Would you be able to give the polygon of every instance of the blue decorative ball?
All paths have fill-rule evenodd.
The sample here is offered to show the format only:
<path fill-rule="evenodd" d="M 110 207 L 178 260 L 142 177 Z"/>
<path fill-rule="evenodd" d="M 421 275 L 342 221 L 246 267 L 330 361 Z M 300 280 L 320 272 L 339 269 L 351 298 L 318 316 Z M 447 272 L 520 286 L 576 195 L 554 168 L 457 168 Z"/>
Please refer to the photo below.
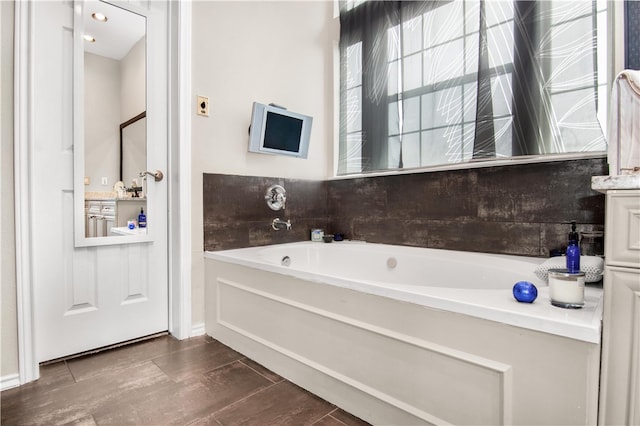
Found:
<path fill-rule="evenodd" d="M 537 297 L 538 292 L 536 287 L 533 283 L 526 281 L 518 281 L 513 287 L 513 294 L 515 298 L 518 302 L 528 303 L 532 303 Z"/>

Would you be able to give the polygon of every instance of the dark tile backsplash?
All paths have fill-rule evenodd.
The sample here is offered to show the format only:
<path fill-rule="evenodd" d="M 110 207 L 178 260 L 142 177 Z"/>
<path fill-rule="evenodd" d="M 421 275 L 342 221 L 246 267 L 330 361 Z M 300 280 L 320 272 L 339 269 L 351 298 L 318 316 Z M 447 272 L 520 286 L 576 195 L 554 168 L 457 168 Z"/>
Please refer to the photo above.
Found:
<path fill-rule="evenodd" d="M 383 243 L 471 251 L 548 257 L 549 249 L 565 247 L 568 227 L 564 222 L 576 219 L 580 230 L 602 230 L 604 226 L 604 195 L 591 190 L 591 176 L 608 175 L 606 159 L 579 160 L 388 176 L 322 181 L 209 174 L 204 174 L 204 250 L 217 250 L 307 240 L 311 228 L 320 227 L 331 233 L 342 232 L 352 239 Z M 266 189 L 273 184 L 283 185 L 287 190 L 286 210 L 277 212 L 270 210 L 263 199 Z M 292 231 L 273 231 L 271 221 L 276 217 L 292 220 Z"/>
<path fill-rule="evenodd" d="M 212 174 L 203 174 L 204 250 L 219 250 L 298 241 L 310 239 L 310 228 L 328 228 L 326 183 L 321 181 Z M 275 183 L 284 186 L 287 192 L 287 201 L 284 210 L 274 211 L 269 208 L 264 198 L 267 189 Z M 276 231 L 271 228 L 272 220 L 277 217 L 284 220 L 290 219 L 293 225 L 290 231 L 282 230 Z"/>

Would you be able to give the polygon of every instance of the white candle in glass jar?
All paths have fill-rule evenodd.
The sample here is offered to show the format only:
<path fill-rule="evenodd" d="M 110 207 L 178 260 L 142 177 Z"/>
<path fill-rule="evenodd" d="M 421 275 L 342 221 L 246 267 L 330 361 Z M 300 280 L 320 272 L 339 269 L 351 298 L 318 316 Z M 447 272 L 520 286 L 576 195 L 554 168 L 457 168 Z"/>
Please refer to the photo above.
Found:
<path fill-rule="evenodd" d="M 312 229 L 311 232 L 311 241 L 316 242 L 322 242 L 323 240 L 324 233 L 323 230 L 319 229 Z"/>
<path fill-rule="evenodd" d="M 549 292 L 552 305 L 567 308 L 581 308 L 584 304 L 585 272 L 571 273 L 566 269 L 551 269 L 548 276 Z"/>

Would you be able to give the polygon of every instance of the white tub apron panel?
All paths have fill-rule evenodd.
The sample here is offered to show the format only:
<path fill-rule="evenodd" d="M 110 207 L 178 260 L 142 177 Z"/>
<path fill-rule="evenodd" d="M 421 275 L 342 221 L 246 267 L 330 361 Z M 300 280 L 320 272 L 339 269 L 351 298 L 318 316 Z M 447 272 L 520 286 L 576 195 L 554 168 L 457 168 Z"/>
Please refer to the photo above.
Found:
<path fill-rule="evenodd" d="M 300 278 L 208 258 L 206 262 L 206 329 L 207 333 L 281 375 L 357 416 L 375 424 L 594 424 L 596 419 L 600 344 L 539 331 L 323 283 L 321 278 L 304 280 Z"/>

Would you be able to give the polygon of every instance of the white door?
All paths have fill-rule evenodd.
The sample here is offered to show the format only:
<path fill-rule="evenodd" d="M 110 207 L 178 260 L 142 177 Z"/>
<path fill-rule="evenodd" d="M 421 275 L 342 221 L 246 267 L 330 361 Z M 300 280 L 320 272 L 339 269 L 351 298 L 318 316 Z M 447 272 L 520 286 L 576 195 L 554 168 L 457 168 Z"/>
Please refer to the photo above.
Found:
<path fill-rule="evenodd" d="M 153 240 L 148 242 L 75 248 L 74 243 L 74 198 L 85 194 L 74 194 L 73 97 L 74 82 L 73 69 L 73 3 L 64 1 L 35 1 L 33 5 L 33 92 L 30 97 L 33 121 L 29 124 L 32 132 L 30 187 L 33 195 L 31 216 L 33 297 L 36 361 L 40 362 L 168 330 L 167 178 L 159 182 L 148 179 L 147 223 Z M 166 175 L 167 157 L 167 136 L 166 61 L 166 54 L 148 55 L 147 69 L 154 73 L 155 81 L 164 81 L 164 87 L 148 97 L 148 147 L 147 170 L 162 170 Z M 149 39 L 166 24 L 166 14 L 159 11 L 147 25 Z M 162 44 L 166 53 L 166 35 L 147 45 L 158 51 L 163 51 L 156 43 Z M 101 96 L 98 87 L 94 96 Z M 153 7 L 153 2 L 141 2 Z"/>

